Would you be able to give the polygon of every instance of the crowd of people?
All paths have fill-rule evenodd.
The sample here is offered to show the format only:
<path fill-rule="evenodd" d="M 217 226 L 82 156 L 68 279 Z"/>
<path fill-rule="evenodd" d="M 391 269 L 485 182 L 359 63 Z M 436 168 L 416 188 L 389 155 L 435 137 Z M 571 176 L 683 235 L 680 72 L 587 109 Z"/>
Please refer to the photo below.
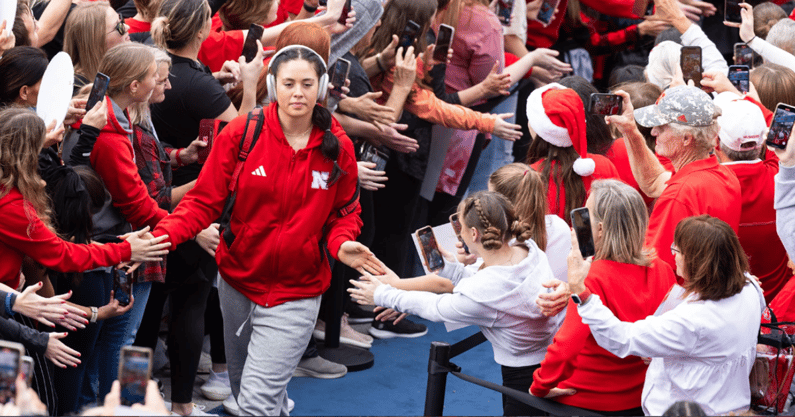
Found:
<path fill-rule="evenodd" d="M 645 10 L 634 0 L 18 0 L 13 20 L 0 21 L 0 236 L 0 338 L 22 344 L 35 365 L 30 385 L 18 377 L 15 398 L 0 410 L 4 414 L 147 414 L 206 415 L 192 397 L 206 334 L 213 363 L 201 393 L 235 415 L 289 415 L 294 404 L 285 390 L 292 377 L 340 378 L 347 367 L 320 357 L 315 342 L 326 338 L 327 319 L 340 320 L 340 343 L 370 349 L 375 338 L 420 337 L 428 330 L 407 316 L 478 327 L 490 342 L 506 388 L 609 415 L 660 415 L 682 400 L 710 415 L 753 412 L 749 377 L 757 357 L 757 340 L 762 320 L 795 321 L 795 144 L 767 147 L 768 130 L 778 142 L 795 133 L 789 118 L 774 117 L 777 107 L 795 105 L 795 1 L 741 2 L 738 21 L 725 21 L 724 0 L 653 0 Z M 164 322 L 172 395 L 163 402 L 157 382 L 149 380 L 141 402 L 126 410 L 127 380 L 119 374 L 125 346 L 156 349 Z M 454 214 L 462 224 L 455 250 L 437 247 L 442 267 L 427 274 L 411 240 L 416 229 L 448 223 Z M 72 96 L 62 122 L 42 119 L 36 111 L 60 100 L 48 77 L 65 52 L 73 65 Z M 503 394 L 504 415 L 537 415 L 542 411 Z M 748 66 L 748 83 L 730 81 L 730 65 Z M 575 233 L 573 219 L 585 211 L 591 223 Z M 329 288 L 333 279 L 348 288 L 342 298 Z M 615 94 L 610 105 L 592 100 L 603 93 Z M 368 334 L 356 331 L 350 323 L 369 324 Z"/>

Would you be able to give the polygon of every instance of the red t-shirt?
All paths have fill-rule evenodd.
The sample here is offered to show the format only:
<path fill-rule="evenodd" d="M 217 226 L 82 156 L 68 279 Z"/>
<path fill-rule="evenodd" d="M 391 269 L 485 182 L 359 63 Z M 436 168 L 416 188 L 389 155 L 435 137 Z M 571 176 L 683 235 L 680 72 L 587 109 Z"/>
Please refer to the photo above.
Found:
<path fill-rule="evenodd" d="M 548 350 L 539 370 L 535 370 L 531 394 L 541 397 L 546 396 L 552 387 L 576 389 L 575 395 L 555 397 L 555 401 L 574 406 L 605 411 L 617 411 L 639 407 L 647 367 L 639 357 L 631 356 L 621 359 L 599 346 L 591 333 L 588 325 L 583 324 L 575 305 L 570 300 L 564 321 Z M 655 258 L 648 267 L 603 260 L 594 261 L 585 280 L 585 284 L 592 293 L 598 295 L 604 304 L 623 322 L 635 322 L 653 314 L 675 282 L 675 275 L 667 263 Z"/>
<path fill-rule="evenodd" d="M 593 174 L 589 176 L 581 177 L 586 191 L 586 198 L 590 191 L 591 183 L 595 180 L 601 179 L 620 178 L 619 172 L 613 164 L 605 157 L 601 155 L 588 153 L 587 157 L 593 159 L 595 163 L 595 170 Z M 551 214 L 556 214 L 568 223 L 570 223 L 569 215 L 565 211 L 565 202 L 566 200 L 565 189 L 561 188 L 558 197 L 558 189 L 554 175 L 550 174 L 548 192 L 548 212 Z M 539 172 L 542 172 L 544 159 L 532 164 L 532 168 Z M 552 161 L 551 172 L 555 172 L 557 163 Z"/>
<path fill-rule="evenodd" d="M 690 163 L 674 174 L 668 182 L 666 188 L 656 202 L 650 218 L 646 244 L 657 251 L 657 256 L 664 260 L 675 270 L 674 257 L 671 252 L 675 227 L 684 218 L 705 214 L 721 219 L 730 225 L 734 231 L 738 233 L 742 204 L 740 184 L 735 174 L 728 168 L 719 164 L 715 155 L 708 158 Z"/>
<path fill-rule="evenodd" d="M 274 26 L 282 23 L 288 20 L 290 14 L 296 15 L 300 13 L 303 7 L 304 1 L 302 0 L 281 0 L 278 7 L 276 20 L 272 23 L 267 26 L 269 27 Z"/>
<path fill-rule="evenodd" d="M 213 15 L 211 31 L 209 37 L 203 42 L 199 51 L 198 58 L 200 62 L 209 67 L 212 72 L 217 72 L 222 68 L 224 61 L 231 60 L 237 61 L 242 53 L 244 41 L 243 30 L 222 31 L 223 24 L 217 14 Z"/>
<path fill-rule="evenodd" d="M 123 22 L 129 26 L 128 32 L 132 34 L 137 33 L 149 32 L 151 29 L 151 23 L 142 21 L 132 18 L 126 18 Z"/>
<path fill-rule="evenodd" d="M 769 303 L 793 276 L 792 271 L 787 267 L 788 259 L 786 251 L 777 234 L 776 227 L 776 212 L 774 208 L 774 177 L 779 171 L 778 158 L 768 149 L 765 161 L 744 161 L 725 163 L 736 175 L 741 185 L 742 197 L 742 210 L 738 237 L 743 248 L 748 256 L 751 273 L 759 278 L 766 299 Z"/>
<path fill-rule="evenodd" d="M 614 141 L 610 149 L 605 155 L 615 166 L 619 174 L 620 179 L 637 190 L 641 195 L 648 207 L 654 200 L 653 198 L 649 197 L 642 192 L 631 170 L 626 145 L 624 138 L 620 138 Z"/>

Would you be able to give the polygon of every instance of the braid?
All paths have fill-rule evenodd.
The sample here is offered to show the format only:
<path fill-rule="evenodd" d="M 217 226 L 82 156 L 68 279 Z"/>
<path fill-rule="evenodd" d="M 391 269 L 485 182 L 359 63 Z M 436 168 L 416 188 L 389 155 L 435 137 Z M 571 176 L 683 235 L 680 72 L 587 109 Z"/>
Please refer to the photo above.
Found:
<path fill-rule="evenodd" d="M 502 232 L 491 224 L 483 211 L 480 200 L 481 199 L 477 198 L 474 201 L 474 206 L 484 231 L 481 239 L 483 247 L 488 250 L 494 250 L 502 248 Z"/>
<path fill-rule="evenodd" d="M 333 162 L 333 168 L 328 181 L 328 185 L 332 185 L 338 180 L 340 176 L 346 174 L 338 164 L 338 159 L 340 151 L 339 139 L 331 132 L 332 118 L 331 113 L 325 108 L 317 104 L 313 110 L 312 119 L 312 123 L 317 127 L 325 131 L 323 135 L 323 140 L 320 148 L 323 156 Z"/>

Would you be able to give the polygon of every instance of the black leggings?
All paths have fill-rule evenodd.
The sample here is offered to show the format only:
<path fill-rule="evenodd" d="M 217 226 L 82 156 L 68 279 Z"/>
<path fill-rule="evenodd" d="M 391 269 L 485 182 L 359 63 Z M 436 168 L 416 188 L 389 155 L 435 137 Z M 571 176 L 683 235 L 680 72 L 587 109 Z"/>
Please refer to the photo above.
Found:
<path fill-rule="evenodd" d="M 540 368 L 540 364 L 521 367 L 515 367 L 501 366 L 503 382 L 503 386 L 527 393 L 533 381 L 533 373 L 536 369 Z M 546 415 L 544 412 L 503 394 L 502 396 L 503 408 L 503 416 L 531 416 Z"/>

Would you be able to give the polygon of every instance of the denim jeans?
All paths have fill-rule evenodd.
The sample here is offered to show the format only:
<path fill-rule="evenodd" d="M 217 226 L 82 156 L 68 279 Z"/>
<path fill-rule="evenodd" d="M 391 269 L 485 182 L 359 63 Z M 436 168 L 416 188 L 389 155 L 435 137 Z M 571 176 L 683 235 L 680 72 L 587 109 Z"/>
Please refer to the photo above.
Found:
<path fill-rule="evenodd" d="M 70 332 L 61 342 L 81 353 L 81 363 L 76 367 L 61 368 L 57 366 L 54 370 L 54 382 L 59 401 L 56 415 L 65 415 L 73 413 L 86 404 L 80 402 L 80 391 L 83 381 L 90 381 L 87 371 L 91 359 L 96 353 L 95 347 L 99 336 L 103 322 L 99 321 L 87 325 L 85 329 Z M 70 301 L 83 306 L 92 307 L 99 307 L 107 304 L 113 283 L 112 273 L 100 270 L 85 272 L 78 286 L 71 283 L 69 287 L 73 292 Z"/>
<path fill-rule="evenodd" d="M 94 354 L 87 366 L 86 375 L 81 392 L 80 404 L 84 405 L 96 402 L 98 398 L 103 400 L 110 390 L 113 381 L 117 379 L 118 373 L 120 347 L 132 345 L 135 338 L 135 334 L 140 325 L 151 288 L 151 282 L 144 283 L 134 283 L 132 287 L 134 302 L 132 309 L 124 314 L 104 321 L 95 347 Z"/>
<path fill-rule="evenodd" d="M 492 139 L 488 146 L 483 149 L 466 193 L 470 194 L 480 191 L 486 190 L 488 185 L 488 180 L 491 174 L 498 169 L 514 161 L 513 150 L 513 142 L 492 135 Z M 515 113 L 517 108 L 518 98 L 518 93 L 514 93 L 510 96 L 491 111 L 492 114 L 511 113 Z M 505 120 L 510 123 L 515 123 L 515 115 Z"/>

